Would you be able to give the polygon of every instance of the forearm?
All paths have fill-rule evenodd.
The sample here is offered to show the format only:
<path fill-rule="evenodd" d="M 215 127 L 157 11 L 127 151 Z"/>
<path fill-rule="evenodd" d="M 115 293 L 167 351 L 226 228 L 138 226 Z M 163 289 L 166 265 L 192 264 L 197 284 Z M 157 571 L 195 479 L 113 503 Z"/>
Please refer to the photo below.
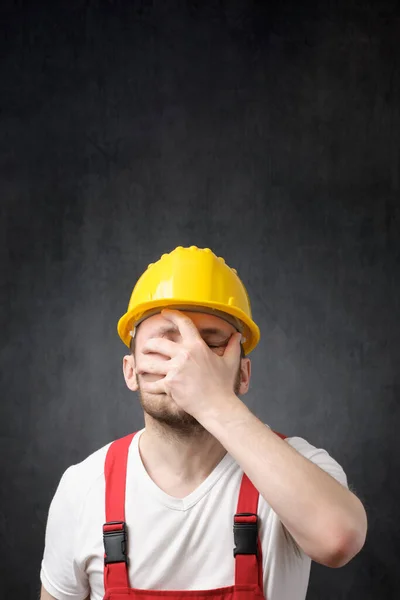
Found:
<path fill-rule="evenodd" d="M 364 546 L 367 524 L 365 510 L 358 498 L 333 478 L 277 436 L 246 408 L 247 407 L 235 396 L 222 405 L 226 408 L 204 418 L 202 424 L 226 449 L 235 459 L 277 515 L 299 545 L 313 560 L 328 566 L 343 566 Z"/>

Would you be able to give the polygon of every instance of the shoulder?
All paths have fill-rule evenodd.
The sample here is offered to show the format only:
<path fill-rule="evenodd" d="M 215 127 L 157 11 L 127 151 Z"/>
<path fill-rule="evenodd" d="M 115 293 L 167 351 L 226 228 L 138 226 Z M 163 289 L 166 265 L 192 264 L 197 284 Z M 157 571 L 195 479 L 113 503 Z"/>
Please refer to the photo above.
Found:
<path fill-rule="evenodd" d="M 104 474 L 104 468 L 106 456 L 112 442 L 111 442 L 92 453 L 80 462 L 69 467 L 66 472 L 72 480 L 74 479 L 78 482 L 87 485 L 91 483 L 91 482 Z"/>
<path fill-rule="evenodd" d="M 293 448 L 306 458 L 310 460 L 337 480 L 346 487 L 348 487 L 347 477 L 343 468 L 338 461 L 333 458 L 324 448 L 319 448 L 313 445 L 304 438 L 297 436 L 287 437 L 286 440 Z"/>
<path fill-rule="evenodd" d="M 98 492 L 105 486 L 104 477 L 105 460 L 110 443 L 91 454 L 82 461 L 67 468 L 63 474 L 51 502 L 48 515 L 45 538 L 45 546 L 42 564 L 41 576 L 43 585 L 48 592 L 58 598 L 86 598 L 88 589 L 88 578 L 85 565 L 84 552 L 83 548 L 88 539 L 92 539 L 91 530 L 93 522 L 97 525 L 96 518 L 103 519 L 104 507 L 104 494 Z"/>
<path fill-rule="evenodd" d="M 87 497 L 90 490 L 105 486 L 105 476 L 104 478 L 106 459 L 108 451 L 114 442 L 121 442 L 123 447 L 125 447 L 125 440 L 131 447 L 132 433 L 109 443 L 92 453 L 79 463 L 72 465 L 66 469 L 61 478 L 56 492 L 55 497 L 62 497 L 64 501 L 76 505 L 82 501 Z"/>
<path fill-rule="evenodd" d="M 69 466 L 62 475 L 55 493 L 52 504 L 61 502 L 65 505 L 74 506 L 81 504 L 91 488 L 101 479 L 104 478 L 104 468 L 107 452 L 112 442 L 111 442 L 91 454 L 79 463 Z"/>

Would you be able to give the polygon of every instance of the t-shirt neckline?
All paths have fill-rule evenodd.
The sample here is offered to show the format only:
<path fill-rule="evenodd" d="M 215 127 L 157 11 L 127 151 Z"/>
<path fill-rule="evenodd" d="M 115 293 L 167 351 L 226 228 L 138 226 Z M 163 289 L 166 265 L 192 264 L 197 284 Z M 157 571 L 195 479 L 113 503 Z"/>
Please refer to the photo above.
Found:
<path fill-rule="evenodd" d="M 193 492 L 183 498 L 177 498 L 169 495 L 158 487 L 156 483 L 150 477 L 145 468 L 139 453 L 139 441 L 140 437 L 145 430 L 144 428 L 137 432 L 132 441 L 130 446 L 128 464 L 130 463 L 130 468 L 140 480 L 141 485 L 145 486 L 147 490 L 158 502 L 171 509 L 181 511 L 185 511 L 189 509 L 199 502 L 213 487 L 223 475 L 235 462 L 232 456 L 227 452 L 210 474 Z"/>

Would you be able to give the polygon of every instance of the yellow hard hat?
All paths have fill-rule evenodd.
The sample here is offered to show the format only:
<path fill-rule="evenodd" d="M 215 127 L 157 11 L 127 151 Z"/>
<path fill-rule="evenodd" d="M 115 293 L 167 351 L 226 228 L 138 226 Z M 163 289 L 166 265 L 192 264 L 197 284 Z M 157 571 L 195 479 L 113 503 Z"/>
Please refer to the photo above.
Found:
<path fill-rule="evenodd" d="M 152 263 L 141 276 L 133 289 L 127 311 L 118 321 L 118 333 L 123 342 L 129 347 L 133 330 L 141 321 L 167 307 L 188 310 L 199 310 L 227 318 L 230 322 L 238 320 L 243 334 L 242 344 L 246 356 L 256 347 L 260 338 L 260 330 L 252 318 L 249 296 L 235 269 L 230 268 L 222 257 L 218 257 L 208 248 L 201 249 L 194 246 L 187 248 L 180 246 L 168 254 L 164 254 L 156 263 Z"/>

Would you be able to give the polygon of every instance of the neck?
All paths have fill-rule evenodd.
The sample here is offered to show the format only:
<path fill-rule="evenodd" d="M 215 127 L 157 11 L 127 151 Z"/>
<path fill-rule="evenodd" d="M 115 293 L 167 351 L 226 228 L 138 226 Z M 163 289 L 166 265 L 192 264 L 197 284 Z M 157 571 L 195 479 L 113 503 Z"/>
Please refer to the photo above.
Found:
<path fill-rule="evenodd" d="M 178 497 L 183 497 L 189 494 L 205 480 L 226 454 L 225 448 L 206 430 L 200 427 L 190 433 L 186 431 L 182 433 L 158 422 L 150 416 L 145 413 L 145 430 L 140 437 L 139 450 L 142 461 L 147 472 L 156 485 L 168 494 Z"/>

